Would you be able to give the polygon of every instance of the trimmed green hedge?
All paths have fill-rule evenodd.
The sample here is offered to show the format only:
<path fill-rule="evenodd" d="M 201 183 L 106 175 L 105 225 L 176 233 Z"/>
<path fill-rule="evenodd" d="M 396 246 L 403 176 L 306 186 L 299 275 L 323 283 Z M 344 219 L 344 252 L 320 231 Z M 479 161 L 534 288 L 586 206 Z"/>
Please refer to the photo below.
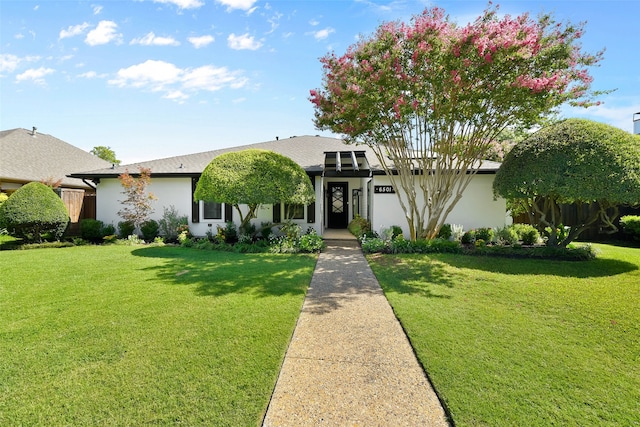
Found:
<path fill-rule="evenodd" d="M 0 220 L 10 235 L 30 241 L 40 242 L 48 235 L 57 240 L 61 238 L 69 223 L 69 218 L 67 210 L 60 197 L 50 187 L 38 182 L 31 182 L 16 190 L 0 207 Z"/>

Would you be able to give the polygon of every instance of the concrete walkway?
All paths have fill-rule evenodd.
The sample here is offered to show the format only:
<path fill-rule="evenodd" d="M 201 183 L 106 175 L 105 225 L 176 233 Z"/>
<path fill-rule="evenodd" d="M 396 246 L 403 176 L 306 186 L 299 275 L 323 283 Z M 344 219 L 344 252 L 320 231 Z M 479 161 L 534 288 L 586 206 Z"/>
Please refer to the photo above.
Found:
<path fill-rule="evenodd" d="M 443 408 L 417 360 L 405 334 L 396 318 L 367 262 L 355 240 L 326 240 L 327 248 L 319 257 L 305 301 L 262 426 L 449 426 Z"/>

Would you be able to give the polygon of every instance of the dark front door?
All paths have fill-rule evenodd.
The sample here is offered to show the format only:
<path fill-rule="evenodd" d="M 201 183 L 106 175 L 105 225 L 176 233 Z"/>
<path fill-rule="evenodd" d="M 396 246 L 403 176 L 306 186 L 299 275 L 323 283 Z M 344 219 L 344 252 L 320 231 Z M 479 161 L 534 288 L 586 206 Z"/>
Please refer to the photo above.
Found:
<path fill-rule="evenodd" d="M 338 183 L 332 182 L 328 184 L 328 201 L 327 205 L 329 210 L 328 215 L 328 228 L 346 228 L 348 224 L 348 198 L 347 183 Z"/>

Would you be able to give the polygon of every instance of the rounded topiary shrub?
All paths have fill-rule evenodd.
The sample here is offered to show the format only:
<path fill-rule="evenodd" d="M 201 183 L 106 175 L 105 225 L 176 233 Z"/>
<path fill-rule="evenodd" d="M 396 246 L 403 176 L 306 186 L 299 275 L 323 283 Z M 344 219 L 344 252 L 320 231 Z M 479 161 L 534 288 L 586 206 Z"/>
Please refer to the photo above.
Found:
<path fill-rule="evenodd" d="M 159 234 L 159 225 L 157 221 L 151 219 L 146 221 L 141 224 L 140 229 L 143 235 L 144 241 L 153 241 Z"/>
<path fill-rule="evenodd" d="M 87 218 L 80 221 L 80 235 L 82 239 L 93 242 L 101 242 L 104 236 L 102 232 L 104 225 L 101 221 L 94 219 Z"/>
<path fill-rule="evenodd" d="M 53 238 L 58 239 L 62 236 L 68 225 L 69 219 L 67 210 L 61 199 L 50 187 L 38 182 L 32 182 L 16 190 L 0 207 L 0 215 L 3 219 L 3 225 L 11 235 L 30 241 L 41 242 L 44 234 L 50 234 Z"/>
<path fill-rule="evenodd" d="M 125 239 L 134 234 L 135 229 L 135 225 L 133 222 L 129 221 L 122 221 L 118 223 L 119 233 L 121 238 Z"/>

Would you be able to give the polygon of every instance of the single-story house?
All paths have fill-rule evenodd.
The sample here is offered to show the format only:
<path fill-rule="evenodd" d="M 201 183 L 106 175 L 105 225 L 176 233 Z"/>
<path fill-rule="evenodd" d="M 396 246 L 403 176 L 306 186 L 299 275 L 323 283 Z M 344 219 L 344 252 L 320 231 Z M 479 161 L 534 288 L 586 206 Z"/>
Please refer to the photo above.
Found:
<path fill-rule="evenodd" d="M 374 154 L 368 147 L 345 144 L 341 139 L 316 136 L 300 136 L 259 143 L 126 165 L 118 165 L 86 172 L 75 172 L 70 177 L 91 181 L 97 190 L 97 218 L 107 224 L 117 225 L 122 220 L 118 215 L 124 195 L 118 176 L 126 171 L 135 176 L 141 167 L 151 169 L 151 182 L 147 190 L 155 195 L 153 219 L 160 219 L 166 207 L 174 206 L 182 215 L 188 215 L 190 231 L 197 236 L 205 236 L 210 229 L 214 234 L 218 226 L 223 227 L 226 221 L 240 222 L 238 216 L 230 207 L 215 203 L 194 202 L 193 193 L 202 172 L 212 159 L 224 153 L 252 148 L 270 150 L 289 157 L 300 165 L 310 177 L 316 193 L 316 203 L 294 210 L 294 220 L 305 230 L 312 228 L 321 236 L 326 228 L 346 228 L 351 219 L 359 215 L 369 220 L 374 230 L 399 225 L 407 232 L 408 226 L 389 179 L 378 164 Z M 493 199 L 492 184 L 500 163 L 485 161 L 447 220 L 448 224 L 462 224 L 467 229 L 481 227 L 503 227 L 506 221 L 506 202 L 502 199 Z M 254 222 L 259 229 L 262 222 L 279 222 L 285 218 L 285 207 L 281 205 L 261 206 Z"/>
<path fill-rule="evenodd" d="M 93 202 L 95 198 L 95 187 L 89 182 L 81 178 L 68 176 L 74 172 L 107 168 L 112 164 L 83 150 L 50 135 L 39 133 L 35 127 L 31 130 L 19 128 L 0 132 L 0 192 L 10 194 L 22 186 L 30 182 L 42 182 L 58 185 L 57 190 L 68 209 L 72 225 L 84 217 L 95 217 L 95 211 Z"/>

